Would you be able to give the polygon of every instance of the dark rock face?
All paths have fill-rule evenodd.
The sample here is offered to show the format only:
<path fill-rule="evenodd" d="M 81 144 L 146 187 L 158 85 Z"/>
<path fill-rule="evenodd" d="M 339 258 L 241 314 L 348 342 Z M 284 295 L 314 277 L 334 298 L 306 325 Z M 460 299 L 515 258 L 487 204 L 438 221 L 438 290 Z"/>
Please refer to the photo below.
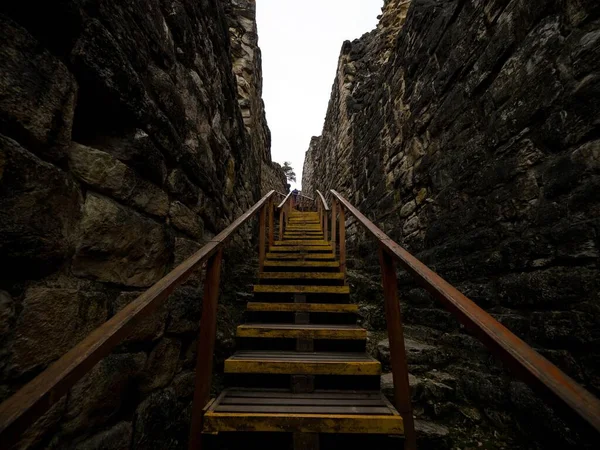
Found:
<path fill-rule="evenodd" d="M 400 2 L 386 1 L 378 29 L 343 45 L 323 133 L 312 140 L 304 165 L 303 190 L 338 190 L 393 238 L 592 392 L 599 396 L 600 274 L 599 122 L 600 108 L 600 7 L 596 1 L 527 2 L 518 0 L 474 1 L 413 0 L 407 13 Z M 458 323 L 404 273 L 399 271 L 402 307 L 410 345 L 409 358 L 411 372 L 428 383 L 436 372 L 458 378 L 453 399 L 442 394 L 417 398 L 417 416 L 448 425 L 458 448 L 476 448 L 478 441 L 494 447 L 551 448 L 559 443 L 566 448 L 587 448 L 594 444 L 573 421 L 562 422 L 562 418 L 522 387 L 476 340 L 461 331 Z M 349 281 L 358 287 L 356 297 L 377 340 L 384 325 L 377 318 L 383 304 L 379 293 L 372 286 L 379 276 L 371 240 L 349 220 L 348 239 L 351 243 Z"/>
<path fill-rule="evenodd" d="M 202 246 L 271 189 L 286 191 L 285 175 L 271 160 L 269 133 L 263 107 L 260 51 L 257 44 L 254 3 L 180 0 L 86 1 L 67 0 L 43 5 L 28 0 L 0 5 L 0 290 L 0 400 L 4 400 Z M 198 270 L 164 305 L 136 326 L 129 338 L 90 372 L 70 392 L 29 430 L 17 448 L 186 448 L 195 353 L 202 300 L 202 273 Z M 236 294 L 247 289 L 243 282 L 229 275 L 254 250 L 252 227 L 246 227 L 225 256 L 225 279 L 236 285 L 224 287 L 225 320 L 221 319 L 216 351 L 221 359 L 232 347 L 232 334 L 243 306 Z"/>

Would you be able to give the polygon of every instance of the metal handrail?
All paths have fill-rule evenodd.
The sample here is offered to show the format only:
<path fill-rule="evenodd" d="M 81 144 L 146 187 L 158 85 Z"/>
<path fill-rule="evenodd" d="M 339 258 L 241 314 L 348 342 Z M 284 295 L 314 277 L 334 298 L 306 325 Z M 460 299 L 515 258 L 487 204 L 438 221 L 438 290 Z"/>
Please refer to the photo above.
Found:
<path fill-rule="evenodd" d="M 379 242 L 384 254 L 397 262 L 434 297 L 442 302 L 447 309 L 489 349 L 506 363 L 530 386 L 555 401 L 566 406 L 598 431 L 600 431 L 600 400 L 589 392 L 501 324 L 485 311 L 396 243 L 370 221 L 342 196 L 336 190 L 331 190 L 333 197 L 365 227 Z"/>
<path fill-rule="evenodd" d="M 210 387 L 215 320 L 221 257 L 224 245 L 243 224 L 260 212 L 261 232 L 260 238 L 261 244 L 260 257 L 264 259 L 265 223 L 266 210 L 269 209 L 269 225 L 271 236 L 273 227 L 272 200 L 275 191 L 270 191 L 252 207 L 209 242 L 106 322 L 94 330 L 79 343 L 44 371 L 0 405 L 0 442 L 7 445 L 18 440 L 21 433 L 54 404 L 79 380 L 131 333 L 136 325 L 160 306 L 174 290 L 186 280 L 195 269 L 206 263 L 207 270 L 199 344 L 195 401 L 194 411 L 201 410 L 210 391 Z M 210 359 L 210 363 L 203 366 L 200 354 L 206 359 Z"/>

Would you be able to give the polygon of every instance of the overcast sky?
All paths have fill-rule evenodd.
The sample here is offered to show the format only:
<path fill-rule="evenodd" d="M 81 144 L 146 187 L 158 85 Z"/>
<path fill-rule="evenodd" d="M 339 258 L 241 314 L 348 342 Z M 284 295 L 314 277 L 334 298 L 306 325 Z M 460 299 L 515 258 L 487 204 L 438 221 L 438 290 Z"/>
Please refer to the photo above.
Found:
<path fill-rule="evenodd" d="M 297 187 L 301 182 L 303 160 L 311 137 L 321 133 L 337 65 L 339 53 L 344 40 L 352 40 L 375 28 L 384 0 L 257 0 L 257 21 L 260 47 L 262 51 L 263 83 L 263 94 L 268 124 L 272 134 L 272 159 L 277 162 L 290 161 L 297 175 Z"/>

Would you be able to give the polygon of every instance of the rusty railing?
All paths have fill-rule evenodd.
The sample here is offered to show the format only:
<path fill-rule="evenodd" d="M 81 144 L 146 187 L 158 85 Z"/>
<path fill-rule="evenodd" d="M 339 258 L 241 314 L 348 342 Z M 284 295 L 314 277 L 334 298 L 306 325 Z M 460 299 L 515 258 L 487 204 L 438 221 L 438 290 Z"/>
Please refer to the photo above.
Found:
<path fill-rule="evenodd" d="M 568 408 L 596 430 L 600 432 L 600 400 L 594 396 L 510 331 L 472 301 L 392 240 L 335 190 L 330 190 L 333 197 L 331 223 L 333 244 L 335 249 L 336 210 L 338 215 L 340 258 L 345 268 L 345 210 L 349 213 L 378 241 L 387 328 L 389 338 L 396 407 L 404 420 L 406 439 L 406 449 L 412 450 L 416 448 L 416 441 L 410 397 L 407 365 L 397 284 L 396 262 L 436 299 L 440 301 L 457 319 L 495 355 L 499 357 L 512 371 L 536 391 L 552 402 Z"/>
<path fill-rule="evenodd" d="M 273 203 L 274 191 L 270 191 L 246 212 L 199 250 L 102 325 L 94 330 L 78 344 L 31 381 L 0 405 L 0 441 L 5 448 L 18 441 L 22 433 L 68 392 L 70 388 L 131 333 L 136 324 L 156 310 L 178 286 L 182 284 L 194 271 L 206 263 L 206 275 L 199 331 L 195 386 L 190 432 L 189 449 L 200 449 L 203 409 L 208 402 L 211 388 L 213 355 L 216 332 L 216 318 L 223 248 L 226 243 L 239 228 L 259 213 L 259 256 L 261 268 L 264 263 L 267 213 L 269 228 L 269 244 L 274 240 Z"/>

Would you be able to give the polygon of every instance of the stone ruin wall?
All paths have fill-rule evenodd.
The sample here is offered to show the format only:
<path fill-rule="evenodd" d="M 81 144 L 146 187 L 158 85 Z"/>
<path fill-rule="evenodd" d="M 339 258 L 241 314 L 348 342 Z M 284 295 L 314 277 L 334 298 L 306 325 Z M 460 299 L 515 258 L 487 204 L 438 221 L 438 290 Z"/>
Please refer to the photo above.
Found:
<path fill-rule="evenodd" d="M 600 4 L 593 0 L 530 1 L 518 0 L 414 0 L 410 3 L 386 1 L 378 29 L 343 45 L 322 135 L 312 139 L 304 164 L 303 189 L 310 192 L 335 188 L 393 238 L 594 394 L 600 396 L 600 113 Z M 417 417 L 447 428 L 437 434 L 453 440 L 456 447 L 469 448 L 482 442 L 490 448 L 555 448 L 593 448 L 593 438 L 579 433 L 573 421 L 566 423 L 517 380 L 423 290 L 414 285 L 406 274 L 399 270 L 402 309 L 406 327 L 408 353 Z M 350 279 L 366 325 L 371 328 L 372 351 L 385 362 L 389 356 L 385 338 L 378 263 L 371 238 L 349 220 Z"/>

